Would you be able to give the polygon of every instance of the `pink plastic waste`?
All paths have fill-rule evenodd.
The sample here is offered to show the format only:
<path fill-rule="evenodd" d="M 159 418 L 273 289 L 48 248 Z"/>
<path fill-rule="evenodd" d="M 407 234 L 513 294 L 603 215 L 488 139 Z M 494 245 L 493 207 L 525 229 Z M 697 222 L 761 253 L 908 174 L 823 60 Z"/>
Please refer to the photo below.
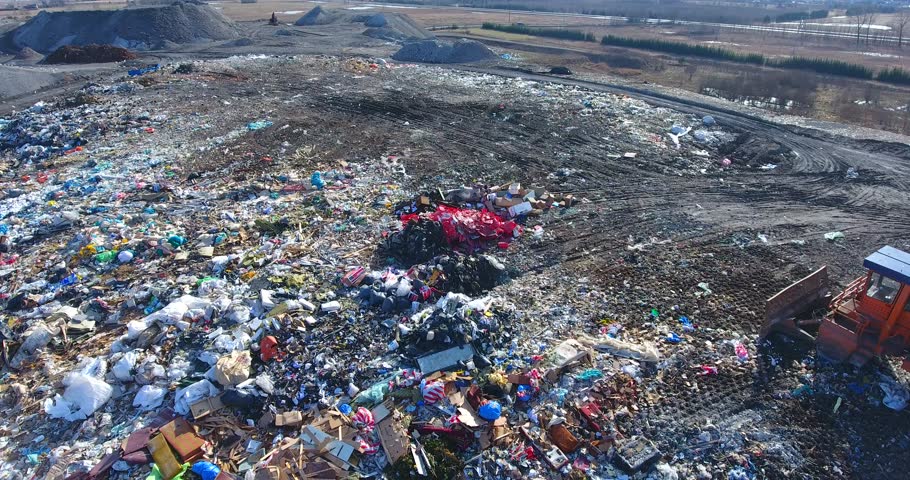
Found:
<path fill-rule="evenodd" d="M 440 223 L 447 241 L 453 248 L 472 251 L 482 248 L 493 242 L 498 242 L 501 249 L 505 243 L 507 249 L 507 242 L 521 234 L 522 228 L 513 221 L 504 221 L 496 214 L 487 210 L 462 209 L 443 205 L 439 205 L 436 211 L 422 214 L 408 214 L 401 217 L 402 223 L 405 227 L 410 221 L 416 221 L 420 218 L 426 218 Z"/>

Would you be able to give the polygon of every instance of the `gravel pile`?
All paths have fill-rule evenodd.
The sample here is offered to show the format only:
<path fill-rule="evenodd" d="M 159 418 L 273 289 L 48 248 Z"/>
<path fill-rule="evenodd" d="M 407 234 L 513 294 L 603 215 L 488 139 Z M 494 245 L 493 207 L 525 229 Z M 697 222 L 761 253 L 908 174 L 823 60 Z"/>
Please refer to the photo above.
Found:
<path fill-rule="evenodd" d="M 430 40 L 408 43 L 392 56 L 393 59 L 400 61 L 431 63 L 467 63 L 495 59 L 497 55 L 484 44 L 473 40 L 460 39 L 453 44 L 437 40 Z"/>
<path fill-rule="evenodd" d="M 39 52 L 50 53 L 65 45 L 107 44 L 134 50 L 152 49 L 168 43 L 182 44 L 235 39 L 240 37 L 241 29 L 232 21 L 216 10 L 204 4 L 178 2 L 167 6 L 108 11 L 41 12 L 23 25 L 5 35 L 2 44 L 8 51 L 18 51 L 25 47 L 29 47 Z"/>
<path fill-rule="evenodd" d="M 30 60 L 39 59 L 44 56 L 29 47 L 24 47 L 17 52 L 15 56 L 15 60 Z"/>
<path fill-rule="evenodd" d="M 295 25 L 300 26 L 328 25 L 332 24 L 351 23 L 363 22 L 370 17 L 362 14 L 355 14 L 349 11 L 343 10 L 324 9 L 320 6 L 316 6 L 311 10 L 295 22 Z"/>

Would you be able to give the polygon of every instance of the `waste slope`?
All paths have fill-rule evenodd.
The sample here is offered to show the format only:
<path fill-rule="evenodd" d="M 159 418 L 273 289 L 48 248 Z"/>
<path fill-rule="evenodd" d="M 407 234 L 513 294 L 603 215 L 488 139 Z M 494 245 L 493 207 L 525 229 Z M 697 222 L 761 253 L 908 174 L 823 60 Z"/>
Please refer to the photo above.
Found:
<path fill-rule="evenodd" d="M 484 44 L 473 40 L 461 39 L 452 44 L 438 40 L 425 40 L 406 44 L 391 57 L 399 61 L 423 62 L 428 63 L 467 63 L 495 59 L 497 55 Z"/>
<path fill-rule="evenodd" d="M 171 43 L 181 44 L 234 39 L 240 37 L 241 29 L 235 23 L 211 7 L 201 4 L 178 2 L 168 6 L 108 11 L 41 12 L 23 25 L 5 35 L 2 43 L 5 50 L 18 51 L 27 46 L 41 53 L 49 53 L 65 45 L 107 44 L 134 50 L 147 50 Z"/>

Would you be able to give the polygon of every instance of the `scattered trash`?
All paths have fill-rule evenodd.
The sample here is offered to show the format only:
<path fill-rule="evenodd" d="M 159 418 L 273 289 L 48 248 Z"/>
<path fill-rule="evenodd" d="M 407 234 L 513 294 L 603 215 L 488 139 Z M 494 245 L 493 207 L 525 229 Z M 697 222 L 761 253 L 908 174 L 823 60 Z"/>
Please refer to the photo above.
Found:
<path fill-rule="evenodd" d="M 884 377 L 879 385 L 884 394 L 882 401 L 884 405 L 893 410 L 898 411 L 905 409 L 910 401 L 910 390 L 906 387 L 898 383 L 893 379 Z"/>
<path fill-rule="evenodd" d="M 679 176 L 719 172 L 718 153 L 726 135 L 714 121 L 657 108 L 633 98 L 541 82 L 435 70 L 372 59 L 309 59 L 322 67 L 309 83 L 319 97 L 273 94 L 292 108 L 334 104 L 380 112 L 390 129 L 400 126 L 409 142 L 385 142 L 359 120 L 368 147 L 312 121 L 285 120 L 266 96 L 253 96 L 262 106 L 250 110 L 245 85 L 214 103 L 234 106 L 212 113 L 186 98 L 180 84 L 242 78 L 269 61 L 291 66 L 300 59 L 231 57 L 142 70 L 149 77 L 86 86 L 80 97 L 38 103 L 0 121 L 5 186 L 0 205 L 0 338 L 9 372 L 0 381 L 0 401 L 8 411 L 0 470 L 30 477 L 153 478 L 406 478 L 416 474 L 430 478 L 709 478 L 739 464 L 745 476 L 773 466 L 785 445 L 755 422 L 707 425 L 702 414 L 729 401 L 750 414 L 736 390 L 753 384 L 755 366 L 784 368 L 752 344 L 763 298 L 745 303 L 768 289 L 762 276 L 744 276 L 742 267 L 718 260 L 742 253 L 765 256 L 793 233 L 755 227 L 734 238 L 759 248 L 693 250 L 689 230 L 652 229 L 650 205 L 634 214 L 650 216 L 631 237 L 592 237 L 582 226 L 608 229 L 627 220 L 580 166 L 588 161 L 571 149 L 546 151 L 570 166 L 544 170 L 506 155 L 531 121 L 527 101 L 546 101 L 550 119 L 566 118 L 580 125 L 599 121 L 636 142 L 603 140 L 604 158 L 625 169 L 667 170 Z M 345 82 L 394 89 L 392 75 L 413 70 L 429 77 L 455 76 L 460 88 L 492 92 L 474 120 L 515 130 L 478 150 L 452 167 L 413 147 L 433 132 L 421 118 L 346 96 Z M 885 379 L 835 391 L 834 413 L 868 403 L 877 408 L 906 408 L 906 389 Z M 794 366 L 806 384 L 781 383 L 780 404 L 799 404 L 789 397 L 834 398 L 810 376 L 813 356 Z M 574 137 L 575 124 L 546 132 L 556 138 Z M 663 162 L 669 124 L 675 163 Z M 150 91 L 167 92 L 168 102 L 148 102 Z M 604 259 L 609 268 L 588 269 L 588 258 Z M 741 317 L 750 327 L 738 330 L 732 319 Z M 345 76 L 322 77 L 332 67 Z M 453 116 L 453 133 L 465 125 Z M 854 394 L 875 400 L 855 403 Z"/>
<path fill-rule="evenodd" d="M 845 238 L 845 234 L 843 232 L 837 231 L 832 231 L 834 232 L 829 232 L 824 234 L 824 238 L 829 241 L 834 241 Z"/>
<path fill-rule="evenodd" d="M 263 120 L 259 120 L 248 123 L 247 128 L 248 130 L 253 131 L 264 129 L 269 127 L 273 125 L 273 121 Z"/>

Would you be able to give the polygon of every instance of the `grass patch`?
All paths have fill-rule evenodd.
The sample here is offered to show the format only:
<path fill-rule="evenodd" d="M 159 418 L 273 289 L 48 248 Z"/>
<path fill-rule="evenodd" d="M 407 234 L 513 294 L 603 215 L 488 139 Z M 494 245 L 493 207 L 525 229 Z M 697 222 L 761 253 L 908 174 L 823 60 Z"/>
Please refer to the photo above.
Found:
<path fill-rule="evenodd" d="M 481 29 L 499 31 L 509 33 L 552 38 L 567 40 L 578 41 L 597 42 L 593 33 L 570 29 L 559 29 L 539 28 L 529 27 L 522 25 L 511 24 L 511 25 L 498 24 L 490 22 L 484 22 Z"/>

